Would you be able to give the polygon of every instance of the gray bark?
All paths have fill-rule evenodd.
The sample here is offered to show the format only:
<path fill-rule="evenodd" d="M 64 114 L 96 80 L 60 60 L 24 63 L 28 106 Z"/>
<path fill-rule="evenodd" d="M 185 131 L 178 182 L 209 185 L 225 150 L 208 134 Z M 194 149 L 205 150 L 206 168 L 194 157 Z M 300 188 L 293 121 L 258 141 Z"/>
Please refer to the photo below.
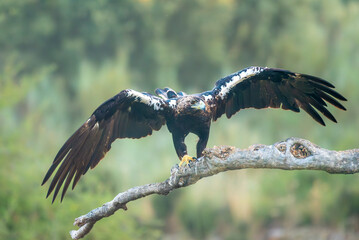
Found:
<path fill-rule="evenodd" d="M 120 193 L 112 200 L 82 216 L 75 219 L 74 224 L 81 228 L 71 231 L 70 234 L 73 239 L 80 239 L 90 232 L 94 224 L 102 218 L 110 216 L 120 209 L 127 210 L 126 204 L 131 201 L 153 194 L 157 194 L 166 195 L 175 189 L 192 185 L 202 178 L 211 176 L 221 172 L 232 170 L 248 168 L 266 168 L 290 170 L 321 170 L 330 173 L 352 174 L 359 172 L 359 149 L 340 151 L 327 150 L 316 145 L 307 140 L 295 138 L 290 138 L 285 141 L 279 142 L 272 145 L 254 145 L 242 150 L 233 147 L 223 146 L 205 150 L 204 156 L 187 166 L 178 167 L 178 165 L 172 167 L 170 177 L 166 180 L 162 182 L 149 184 L 132 188 L 124 192 Z"/>

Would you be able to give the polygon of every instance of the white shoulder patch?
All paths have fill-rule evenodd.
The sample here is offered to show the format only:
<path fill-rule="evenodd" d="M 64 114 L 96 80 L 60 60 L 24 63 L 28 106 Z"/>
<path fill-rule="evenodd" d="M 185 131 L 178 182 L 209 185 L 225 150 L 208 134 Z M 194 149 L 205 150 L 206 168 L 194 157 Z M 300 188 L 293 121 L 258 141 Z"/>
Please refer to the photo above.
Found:
<path fill-rule="evenodd" d="M 236 75 L 232 76 L 231 80 L 225 84 L 221 86 L 221 87 L 219 94 L 222 100 L 230 90 L 239 83 L 244 80 L 263 71 L 266 68 L 256 67 L 251 67 L 249 68 L 248 68 L 238 72 Z"/>
<path fill-rule="evenodd" d="M 213 98 L 212 95 L 204 95 L 205 102 L 206 101 L 211 100 Z"/>
<path fill-rule="evenodd" d="M 139 102 L 143 103 L 152 107 L 153 107 L 154 110 L 160 110 L 161 108 L 161 101 L 158 99 L 152 97 L 145 94 L 143 94 L 133 90 L 128 90 L 127 92 L 128 96 L 135 97 L 135 100 Z"/>
<path fill-rule="evenodd" d="M 161 101 L 157 99 L 151 98 L 150 105 L 153 106 L 154 110 L 159 110 L 161 109 L 162 111 L 161 106 Z"/>
<path fill-rule="evenodd" d="M 169 105 L 171 108 L 175 108 L 176 106 L 176 100 L 171 100 L 169 101 Z"/>

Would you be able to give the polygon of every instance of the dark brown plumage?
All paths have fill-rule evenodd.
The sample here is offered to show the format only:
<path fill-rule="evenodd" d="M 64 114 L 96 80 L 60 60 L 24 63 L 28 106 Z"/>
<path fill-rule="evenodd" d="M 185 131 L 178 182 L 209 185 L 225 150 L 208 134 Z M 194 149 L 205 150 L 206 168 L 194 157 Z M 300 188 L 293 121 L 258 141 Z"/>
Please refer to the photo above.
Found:
<path fill-rule="evenodd" d="M 302 109 L 321 125 L 326 125 L 317 110 L 332 121 L 337 121 L 327 108 L 327 102 L 342 110 L 347 110 L 339 101 L 347 101 L 344 97 L 332 89 L 335 87 L 330 83 L 320 78 L 304 74 L 294 73 L 286 70 L 257 67 L 250 67 L 218 80 L 212 90 L 198 94 L 188 95 L 182 92 L 178 93 L 169 88 L 161 89 L 156 89 L 157 97 L 147 93 L 140 93 L 133 90 L 124 90 L 98 107 L 90 117 L 65 143 L 56 156 L 42 183 L 46 182 L 58 167 L 58 169 L 51 182 L 47 196 L 54 190 L 53 202 L 63 184 L 62 200 L 71 182 L 73 189 L 82 175 L 86 173 L 89 168 L 94 168 L 110 149 L 112 142 L 118 138 L 139 138 L 151 135 L 154 130 L 159 130 L 163 124 L 167 124 L 168 129 L 172 134 L 173 142 L 177 155 L 181 159 L 188 153 L 184 141 L 185 137 L 190 133 L 196 134 L 199 138 L 197 145 L 197 157 L 201 157 L 209 136 L 210 124 L 224 114 L 229 118 L 234 114 L 242 109 L 249 108 L 280 108 L 297 112 Z"/>

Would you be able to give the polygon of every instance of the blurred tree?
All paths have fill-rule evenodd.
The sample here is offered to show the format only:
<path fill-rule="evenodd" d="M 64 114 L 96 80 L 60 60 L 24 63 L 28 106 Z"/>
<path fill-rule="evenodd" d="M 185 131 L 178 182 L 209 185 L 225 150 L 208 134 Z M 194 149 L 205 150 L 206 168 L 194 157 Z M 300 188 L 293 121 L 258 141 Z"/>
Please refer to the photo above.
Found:
<path fill-rule="evenodd" d="M 326 147 L 335 149 L 356 148 L 358 143 L 357 128 L 359 123 L 358 96 L 359 56 L 359 2 L 355 0 L 272 0 L 264 1 L 242 0 L 197 0 L 169 1 L 161 0 L 113 1 L 107 0 L 85 1 L 1 0 L 0 5 L 0 163 L 0 215 L 4 217 L 0 223 L 0 239 L 62 239 L 68 237 L 71 219 L 102 201 L 106 201 L 123 188 L 139 184 L 158 176 L 163 176 L 174 162 L 173 147 L 170 141 L 159 132 L 149 139 L 142 139 L 137 142 L 129 141 L 114 144 L 112 152 L 100 167 L 86 177 L 84 183 L 61 205 L 52 206 L 44 199 L 45 193 L 39 186 L 41 179 L 57 150 L 75 128 L 79 126 L 100 103 L 126 87 L 151 92 L 157 87 L 168 86 L 191 93 L 212 88 L 216 80 L 229 73 L 251 65 L 278 67 L 319 76 L 333 82 L 348 99 L 347 112 L 338 114 L 339 125 L 331 124 L 322 129 L 304 115 L 272 110 L 258 112 L 249 110 L 242 111 L 230 121 L 214 123 L 211 144 L 224 144 L 245 147 L 254 143 L 271 143 L 292 136 L 303 137 Z M 250 238 L 274 225 L 319 226 L 356 231 L 359 222 L 357 198 L 359 194 L 355 186 L 358 176 L 331 176 L 321 173 L 292 173 L 256 171 L 246 175 L 247 182 L 251 189 L 244 200 L 238 184 L 242 173 L 231 174 L 218 180 L 218 185 L 204 182 L 200 189 L 192 190 L 205 193 L 199 196 L 188 190 L 168 202 L 163 203 L 157 199 L 153 204 L 138 203 L 138 213 L 119 215 L 118 222 L 112 220 L 96 227 L 101 228 L 88 237 L 95 239 L 116 238 L 139 239 L 144 237 L 157 239 L 167 234 L 150 224 L 151 220 L 158 218 L 166 221 L 174 218 L 180 225 L 175 231 L 187 230 L 187 235 L 199 237 L 223 236 L 228 238 L 247 227 L 244 237 Z M 240 218 L 241 211 L 231 206 L 220 222 L 209 218 L 224 214 L 218 210 L 234 199 L 240 204 L 244 201 L 253 212 L 249 218 Z M 175 203 L 189 197 L 197 199 L 206 207 L 190 206 L 186 208 Z M 207 188 L 217 192 L 209 205 Z M 238 188 L 222 189 L 230 182 Z"/>

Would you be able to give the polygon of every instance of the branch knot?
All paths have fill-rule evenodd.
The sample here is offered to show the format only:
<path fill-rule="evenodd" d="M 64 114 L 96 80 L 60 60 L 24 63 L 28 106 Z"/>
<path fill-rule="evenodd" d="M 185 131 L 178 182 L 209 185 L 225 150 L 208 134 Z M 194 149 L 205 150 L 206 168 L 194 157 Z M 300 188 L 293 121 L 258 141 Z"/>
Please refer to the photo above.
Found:
<path fill-rule="evenodd" d="M 306 147 L 303 144 L 299 143 L 295 143 L 291 146 L 290 150 L 291 154 L 296 158 L 301 159 L 306 158 L 312 155 L 311 151 Z"/>

